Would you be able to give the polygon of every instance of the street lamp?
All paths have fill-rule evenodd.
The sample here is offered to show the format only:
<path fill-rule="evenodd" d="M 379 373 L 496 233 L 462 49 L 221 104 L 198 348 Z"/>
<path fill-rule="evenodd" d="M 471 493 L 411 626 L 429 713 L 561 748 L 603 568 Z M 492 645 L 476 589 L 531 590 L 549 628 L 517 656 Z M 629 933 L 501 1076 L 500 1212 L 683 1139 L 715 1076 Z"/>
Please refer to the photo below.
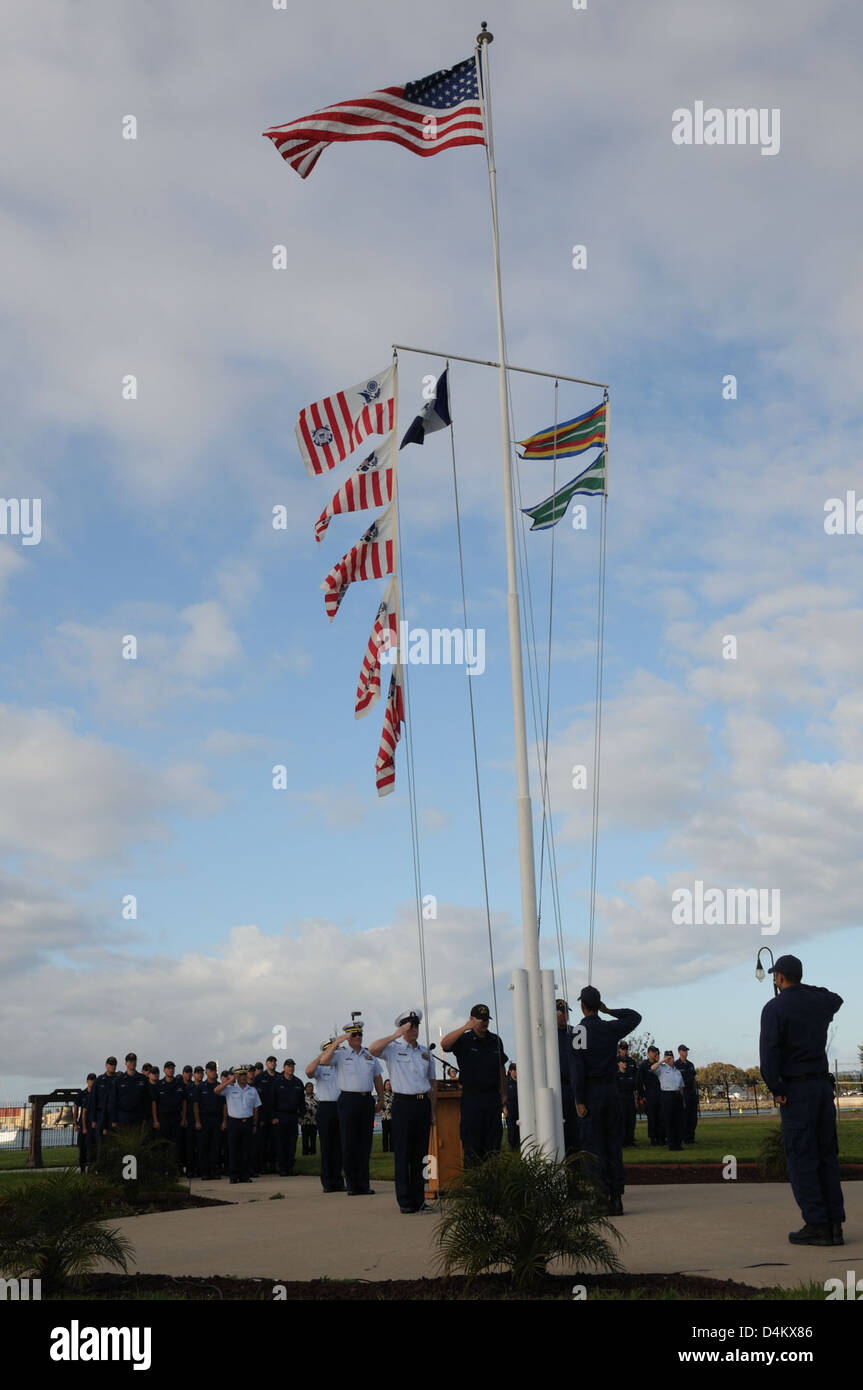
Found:
<path fill-rule="evenodd" d="M 771 948 L 764 946 L 758 951 L 757 957 L 755 974 L 758 981 L 763 981 L 766 973 L 761 963 L 761 956 L 765 951 L 769 954 L 771 963 L 771 970 L 775 963 L 773 954 Z M 774 974 L 773 983 L 775 997 L 779 994 L 779 990 L 776 984 Z"/>

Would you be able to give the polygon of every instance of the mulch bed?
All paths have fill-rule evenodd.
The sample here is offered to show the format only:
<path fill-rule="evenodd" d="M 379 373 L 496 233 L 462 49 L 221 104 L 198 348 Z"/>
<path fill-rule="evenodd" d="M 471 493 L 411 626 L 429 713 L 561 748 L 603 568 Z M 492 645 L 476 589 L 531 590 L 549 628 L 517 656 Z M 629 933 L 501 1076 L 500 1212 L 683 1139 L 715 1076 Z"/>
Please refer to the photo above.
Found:
<path fill-rule="evenodd" d="M 273 1290 L 276 1283 L 285 1289 L 279 1298 L 289 1301 L 412 1301 L 447 1300 L 470 1301 L 571 1299 L 573 1284 L 584 1284 L 589 1302 L 592 1291 L 641 1289 L 647 1298 L 672 1290 L 688 1299 L 718 1300 L 746 1300 L 767 1295 L 768 1291 L 731 1280 L 720 1280 L 680 1274 L 599 1275 L 578 1273 L 565 1276 L 548 1275 L 531 1295 L 515 1293 L 507 1274 L 492 1274 L 478 1277 L 469 1284 L 462 1275 L 438 1279 L 367 1281 L 314 1280 L 310 1281 L 232 1279 L 220 1276 L 194 1278 L 153 1275 L 128 1276 L 111 1274 L 89 1276 L 80 1292 L 105 1298 L 134 1299 L 144 1293 L 169 1292 L 180 1298 L 198 1301 L 273 1301 Z"/>
<path fill-rule="evenodd" d="M 658 1164 L 640 1163 L 625 1163 L 626 1186 L 630 1187 L 649 1184 L 718 1183 L 731 1181 L 722 1177 L 724 1165 L 718 1161 L 711 1163 L 664 1163 Z M 787 1178 L 767 1177 L 759 1164 L 742 1162 L 737 1165 L 737 1182 L 752 1183 L 777 1182 L 787 1182 Z M 841 1181 L 863 1180 L 863 1164 L 847 1164 L 840 1167 Z"/>

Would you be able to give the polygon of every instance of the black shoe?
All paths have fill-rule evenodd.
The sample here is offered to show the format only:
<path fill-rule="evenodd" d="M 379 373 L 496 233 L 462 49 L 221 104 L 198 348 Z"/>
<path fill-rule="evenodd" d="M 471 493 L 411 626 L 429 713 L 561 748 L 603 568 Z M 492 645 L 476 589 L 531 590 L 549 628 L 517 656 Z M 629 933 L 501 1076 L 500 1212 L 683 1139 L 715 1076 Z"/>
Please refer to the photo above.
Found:
<path fill-rule="evenodd" d="M 279 1169 L 278 1171 L 278 1175 L 283 1177 L 288 1175 L 286 1171 L 287 1170 L 283 1170 Z"/>
<path fill-rule="evenodd" d="M 614 1194 L 609 1201 L 609 1209 L 608 1214 L 611 1216 L 623 1216 L 622 1194 Z"/>
<path fill-rule="evenodd" d="M 830 1229 L 833 1246 L 839 1246 L 844 1245 L 844 1239 L 841 1221 L 830 1221 Z"/>
<path fill-rule="evenodd" d="M 231 1176 L 230 1181 L 231 1184 L 235 1184 L 239 1183 L 240 1179 L 236 1177 L 232 1177 Z"/>
<path fill-rule="evenodd" d="M 415 1214 L 421 1209 L 413 1207 L 399 1207 L 401 1214 Z"/>
<path fill-rule="evenodd" d="M 249 1177 L 239 1178 L 238 1181 L 243 1184 L 251 1184 L 253 1180 Z"/>
<path fill-rule="evenodd" d="M 797 1245 L 828 1246 L 834 1244 L 831 1225 L 827 1224 L 814 1224 L 808 1222 L 798 1231 L 789 1233 L 788 1238 L 789 1242 Z"/>

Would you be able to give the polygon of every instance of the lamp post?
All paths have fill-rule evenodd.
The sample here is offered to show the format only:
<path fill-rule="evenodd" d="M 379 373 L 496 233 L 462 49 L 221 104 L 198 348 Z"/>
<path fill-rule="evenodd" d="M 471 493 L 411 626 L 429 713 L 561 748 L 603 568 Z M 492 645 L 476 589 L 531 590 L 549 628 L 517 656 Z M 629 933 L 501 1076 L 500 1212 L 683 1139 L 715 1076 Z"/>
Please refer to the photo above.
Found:
<path fill-rule="evenodd" d="M 759 981 L 763 981 L 766 973 L 761 963 L 761 955 L 766 951 L 770 957 L 771 965 L 771 970 L 775 963 L 773 953 L 770 947 L 764 946 L 759 950 L 757 955 L 755 975 Z M 773 982 L 774 996 L 779 995 L 779 990 L 776 984 L 774 975 Z"/>

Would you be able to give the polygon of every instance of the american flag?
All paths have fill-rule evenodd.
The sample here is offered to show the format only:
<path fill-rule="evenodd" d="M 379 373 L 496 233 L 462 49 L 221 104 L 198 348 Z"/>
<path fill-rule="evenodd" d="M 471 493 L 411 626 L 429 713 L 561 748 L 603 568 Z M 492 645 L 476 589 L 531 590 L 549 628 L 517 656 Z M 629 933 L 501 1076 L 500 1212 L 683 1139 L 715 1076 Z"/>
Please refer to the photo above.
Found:
<path fill-rule="evenodd" d="M 394 573 L 395 529 L 393 508 L 392 503 L 363 535 L 360 540 L 328 573 L 321 585 L 325 595 L 325 607 L 330 620 L 334 619 L 348 586 L 355 581 L 382 577 Z"/>
<path fill-rule="evenodd" d="M 299 448 L 309 476 L 317 476 L 332 468 L 351 454 L 366 437 L 373 434 L 385 434 L 394 427 L 394 365 L 376 375 L 303 408 L 299 415 L 296 432 Z"/>
<path fill-rule="evenodd" d="M 385 505 L 392 500 L 393 468 L 386 465 L 392 456 L 392 443 L 393 435 L 391 431 L 374 451 L 366 457 L 356 470 L 336 493 L 315 523 L 315 539 L 320 543 L 333 515 Z"/>
<path fill-rule="evenodd" d="M 370 710 L 379 697 L 381 688 L 381 653 L 398 645 L 398 600 L 397 581 L 394 575 L 386 589 L 378 610 L 369 640 L 358 682 L 355 709 L 355 718 L 360 719 Z"/>
<path fill-rule="evenodd" d="M 376 783 L 379 796 L 385 796 L 393 790 L 395 779 L 395 748 L 401 736 L 401 727 L 404 722 L 404 709 L 401 666 L 397 666 L 391 677 L 380 747 L 376 762 Z"/>
<path fill-rule="evenodd" d="M 305 179 L 330 143 L 359 140 L 388 140 L 424 157 L 455 146 L 485 143 L 475 59 L 472 58 L 418 80 L 379 90 L 358 99 L 340 102 L 264 132 L 287 162 Z"/>

